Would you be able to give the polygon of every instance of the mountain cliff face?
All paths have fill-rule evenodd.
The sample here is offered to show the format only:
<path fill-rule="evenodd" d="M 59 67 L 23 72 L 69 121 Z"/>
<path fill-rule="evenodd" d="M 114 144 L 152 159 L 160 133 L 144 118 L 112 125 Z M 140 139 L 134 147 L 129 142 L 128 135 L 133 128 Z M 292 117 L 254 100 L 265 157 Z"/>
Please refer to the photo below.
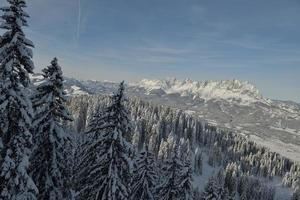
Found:
<path fill-rule="evenodd" d="M 129 96 L 136 97 L 155 103 L 185 110 L 185 112 L 203 119 L 210 123 L 225 129 L 229 129 L 241 134 L 246 135 L 250 139 L 269 148 L 273 151 L 277 152 L 289 158 L 300 162 L 300 105 L 293 102 L 275 100 L 271 100 L 264 97 L 257 88 L 248 82 L 236 80 L 218 81 L 208 81 L 200 82 L 189 80 L 180 81 L 176 79 L 156 80 L 150 80 L 144 79 L 139 82 L 133 83 L 129 83 L 127 87 L 127 92 Z M 118 84 L 113 82 L 89 81 L 81 81 L 74 79 L 66 78 L 65 85 L 65 90 L 70 96 L 74 96 L 84 94 L 110 94 L 114 91 Z M 39 76 L 33 76 L 33 82 L 38 82 Z"/>

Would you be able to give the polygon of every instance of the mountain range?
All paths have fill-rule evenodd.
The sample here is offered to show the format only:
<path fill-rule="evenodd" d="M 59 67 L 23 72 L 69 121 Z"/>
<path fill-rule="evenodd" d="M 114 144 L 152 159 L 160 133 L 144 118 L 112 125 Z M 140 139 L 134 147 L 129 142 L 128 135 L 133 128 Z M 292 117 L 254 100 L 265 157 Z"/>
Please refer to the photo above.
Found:
<path fill-rule="evenodd" d="M 273 151 L 277 152 L 286 157 L 298 162 L 300 162 L 300 104 L 290 101 L 273 100 L 264 97 L 259 90 L 252 84 L 246 81 L 235 80 L 215 81 L 193 81 L 189 79 L 183 80 L 172 79 L 154 80 L 144 79 L 140 81 L 127 84 L 127 93 L 129 97 L 136 97 L 145 100 L 183 110 L 187 113 L 198 117 L 214 125 L 223 129 L 227 129 L 244 135 L 257 143 L 267 147 Z M 80 80 L 65 77 L 65 90 L 69 96 L 101 94 L 112 94 L 116 89 L 119 83 L 107 81 Z M 40 82 L 42 78 L 39 74 L 32 76 L 33 83 Z"/>

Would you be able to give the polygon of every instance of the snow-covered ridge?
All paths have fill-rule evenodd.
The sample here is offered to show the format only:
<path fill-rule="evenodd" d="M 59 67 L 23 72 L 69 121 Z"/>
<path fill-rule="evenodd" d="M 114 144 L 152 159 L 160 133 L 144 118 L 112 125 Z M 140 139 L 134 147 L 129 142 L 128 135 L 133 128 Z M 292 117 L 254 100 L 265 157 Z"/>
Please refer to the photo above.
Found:
<path fill-rule="evenodd" d="M 268 102 L 268 100 L 264 99 L 259 90 L 253 85 L 246 81 L 234 80 L 212 81 L 193 81 L 189 79 L 183 80 L 173 79 L 156 80 L 158 79 L 144 79 L 135 83 L 129 83 L 128 86 L 129 91 L 134 93 L 140 91 L 138 90 L 143 89 L 145 95 L 157 95 L 159 96 L 176 94 L 182 97 L 188 97 L 192 99 L 202 99 L 207 101 L 212 100 L 224 100 L 228 102 L 236 102 L 243 105 L 258 102 Z M 71 96 L 76 95 L 87 94 L 110 93 L 114 91 L 118 83 L 106 81 L 91 81 L 93 80 L 82 81 L 72 78 L 65 77 L 65 87 L 67 94 Z M 42 77 L 40 74 L 35 74 L 31 78 L 34 83 L 39 82 Z"/>
<path fill-rule="evenodd" d="M 216 99 L 230 100 L 235 100 L 240 101 L 245 103 L 249 103 L 264 100 L 259 90 L 253 85 L 246 81 L 235 80 L 215 81 L 205 81 L 201 82 L 189 80 L 189 79 L 181 81 L 176 79 L 155 80 L 144 79 L 136 83 L 130 84 L 132 86 L 141 87 L 147 90 L 148 94 L 159 92 L 161 93 L 172 94 L 176 93 L 182 96 L 192 96 L 195 100 L 195 98 L 199 98 L 207 100 Z"/>

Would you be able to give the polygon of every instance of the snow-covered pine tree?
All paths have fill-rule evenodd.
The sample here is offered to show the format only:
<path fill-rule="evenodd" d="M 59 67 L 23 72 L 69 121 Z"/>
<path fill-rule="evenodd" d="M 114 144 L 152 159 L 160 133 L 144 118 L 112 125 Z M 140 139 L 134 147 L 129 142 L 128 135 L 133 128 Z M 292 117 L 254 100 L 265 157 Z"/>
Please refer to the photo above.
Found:
<path fill-rule="evenodd" d="M 134 165 L 132 182 L 131 191 L 132 189 L 131 198 L 133 200 L 154 200 L 155 198 L 154 192 L 154 188 L 156 185 L 158 179 L 157 172 L 157 167 L 155 159 L 153 154 L 149 151 L 147 145 L 146 148 L 142 151 L 139 154 L 135 161 Z"/>
<path fill-rule="evenodd" d="M 183 165 L 178 155 L 177 148 L 175 148 L 172 158 L 166 161 L 164 167 L 163 165 L 163 170 L 165 173 L 165 179 L 157 188 L 157 199 L 164 200 L 179 200 L 181 196 L 180 192 L 182 188 L 179 187 L 179 179 L 181 174 L 179 173 L 182 171 Z"/>
<path fill-rule="evenodd" d="M 33 123 L 34 127 L 35 145 L 31 160 L 31 174 L 39 190 L 38 199 L 45 200 L 57 200 L 66 198 L 71 189 L 68 187 L 69 173 L 68 175 L 67 164 L 68 152 L 66 152 L 67 144 L 70 139 L 70 137 L 66 131 L 62 124 L 65 121 L 72 121 L 72 118 L 65 104 L 67 99 L 66 98 L 63 85 L 63 78 L 61 68 L 58 64 L 57 60 L 55 57 L 52 61 L 50 66 L 42 70 L 44 79 L 42 83 L 38 85 L 33 95 L 32 99 L 35 116 Z"/>
<path fill-rule="evenodd" d="M 239 175 L 239 169 L 237 164 L 235 163 L 229 163 L 226 167 L 223 173 L 224 179 L 224 188 L 227 188 L 229 193 L 231 196 L 235 196 L 237 185 L 237 178 Z"/>
<path fill-rule="evenodd" d="M 200 175 L 202 175 L 203 162 L 202 159 L 203 161 L 202 156 L 202 151 L 198 148 L 196 148 L 194 158 L 194 170 L 195 174 Z"/>
<path fill-rule="evenodd" d="M 219 185 L 217 180 L 213 177 L 211 177 L 205 187 L 203 192 L 201 196 L 201 200 L 226 200 L 226 196 L 224 199 L 224 192 L 223 188 Z"/>
<path fill-rule="evenodd" d="M 132 150 L 132 145 L 127 141 L 131 141 L 132 128 L 129 113 L 124 104 L 124 82 L 122 82 L 119 87 L 118 92 L 112 96 L 111 104 L 100 113 L 96 113 L 90 123 L 87 135 L 90 139 L 83 145 L 83 149 L 82 158 L 79 165 L 80 170 L 78 174 L 79 179 L 78 188 L 79 193 L 78 198 L 82 200 L 125 200 L 129 199 L 130 191 L 129 187 L 131 174 L 131 165 L 130 154 Z"/>
<path fill-rule="evenodd" d="M 80 141 L 80 145 L 77 150 L 78 158 L 78 163 L 75 170 L 75 184 L 76 188 L 75 189 L 78 193 L 78 199 L 95 199 L 96 194 L 91 191 L 98 189 L 101 184 L 99 181 L 101 177 L 97 170 L 99 170 L 101 166 L 100 165 L 101 163 L 99 159 L 99 155 L 101 150 L 102 140 L 101 131 L 103 130 L 100 128 L 101 124 L 99 123 L 103 113 L 99 105 L 93 110 L 88 123 L 87 132 L 81 137 Z"/>
<path fill-rule="evenodd" d="M 242 175 L 239 179 L 237 187 L 237 191 L 239 195 L 241 200 L 255 199 L 256 200 L 273 200 L 275 197 L 275 189 L 272 187 L 270 187 L 262 183 L 260 179 L 250 176 L 246 175 Z"/>
<path fill-rule="evenodd" d="M 19 199 L 30 200 L 36 199 L 37 188 L 28 173 L 29 160 L 32 144 L 32 135 L 30 131 L 32 118 L 32 108 L 29 96 L 28 86 L 30 82 L 28 73 L 32 73 L 34 66 L 32 60 L 32 50 L 33 44 L 30 40 L 26 38 L 22 28 L 24 26 L 28 26 L 27 22 L 28 14 L 23 10 L 26 6 L 25 0 L 7 0 L 9 6 L 0 8 L 3 13 L 0 18 L 2 22 L 0 28 L 6 30 L 0 40 L 0 130 L 0 135 L 2 146 L 1 150 L 0 169 L 0 199 L 11 200 Z"/>
<path fill-rule="evenodd" d="M 181 188 L 180 199 L 181 200 L 193 200 L 193 196 L 192 177 L 193 172 L 192 171 L 191 161 L 188 159 L 184 162 L 184 167 L 183 165 L 182 169 L 180 173 L 179 182 L 179 188 Z"/>

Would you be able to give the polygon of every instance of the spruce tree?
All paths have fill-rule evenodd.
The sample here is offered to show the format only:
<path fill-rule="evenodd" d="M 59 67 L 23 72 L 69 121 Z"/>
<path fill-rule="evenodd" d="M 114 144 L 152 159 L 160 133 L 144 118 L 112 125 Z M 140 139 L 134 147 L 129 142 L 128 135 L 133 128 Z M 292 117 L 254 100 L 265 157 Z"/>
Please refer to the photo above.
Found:
<path fill-rule="evenodd" d="M 224 197 L 224 192 L 223 188 L 219 185 L 217 180 L 213 177 L 211 178 L 210 178 L 204 189 L 204 190 L 202 194 L 201 200 L 227 200 Z"/>
<path fill-rule="evenodd" d="M 202 175 L 203 162 L 202 153 L 199 148 L 196 148 L 195 154 L 194 157 L 194 170 L 195 174 L 200 175 Z"/>
<path fill-rule="evenodd" d="M 134 200 L 139 200 L 137 199 L 146 200 L 154 200 L 154 188 L 156 185 L 158 179 L 157 174 L 156 163 L 154 157 L 154 155 L 150 152 L 149 151 L 147 146 L 142 152 L 140 152 L 136 160 L 135 160 L 133 173 L 132 186 L 132 192 L 131 199 Z"/>
<path fill-rule="evenodd" d="M 184 164 L 180 173 L 179 182 L 179 188 L 181 188 L 180 196 L 181 196 L 180 200 L 191 200 L 193 199 L 193 195 L 192 178 L 192 170 L 191 163 L 189 159 L 187 159 Z"/>
<path fill-rule="evenodd" d="M 125 200 L 129 199 L 130 192 L 129 183 L 130 185 L 131 167 L 131 162 L 130 157 L 132 150 L 132 145 L 127 141 L 130 141 L 132 132 L 131 121 L 129 115 L 129 113 L 124 104 L 124 82 L 122 82 L 119 87 L 118 92 L 112 96 L 110 105 L 101 112 L 95 113 L 89 125 L 89 129 L 86 134 L 88 138 L 86 142 L 83 144 L 82 157 L 78 168 L 79 168 L 78 178 L 79 182 L 77 185 L 79 194 L 78 197 L 82 200 Z"/>
<path fill-rule="evenodd" d="M 68 183 L 69 176 L 67 166 L 68 153 L 66 150 L 70 137 L 63 126 L 63 122 L 68 121 L 72 121 L 72 118 L 65 104 L 67 99 L 66 98 L 63 85 L 63 78 L 61 68 L 58 64 L 57 60 L 55 57 L 49 66 L 42 70 L 44 79 L 41 84 L 37 86 L 35 93 L 33 95 L 33 105 L 35 113 L 35 118 L 33 123 L 35 135 L 35 146 L 32 158 L 32 163 L 31 172 L 39 191 L 38 199 L 43 200 L 58 200 L 66 198 L 70 190 Z"/>
<path fill-rule="evenodd" d="M 104 114 L 104 111 L 98 103 L 91 111 L 91 115 L 89 116 L 88 123 L 87 131 L 83 134 L 79 140 L 79 146 L 77 152 L 78 159 L 75 171 L 75 183 L 78 199 L 96 199 L 95 195 L 91 191 L 95 190 L 100 187 L 100 183 L 97 181 L 101 178 L 100 174 L 96 173 L 100 168 L 99 152 L 101 151 L 102 139 L 101 132 L 102 134 L 102 129 L 100 124 L 100 120 Z"/>
<path fill-rule="evenodd" d="M 237 177 L 239 176 L 239 172 L 238 167 L 235 163 L 231 163 L 226 166 L 226 167 L 223 174 L 224 178 L 224 188 L 227 188 L 229 193 L 231 196 L 235 196 L 236 191 L 237 187 Z"/>
<path fill-rule="evenodd" d="M 76 190 L 78 193 L 78 199 L 96 199 L 95 194 L 91 191 L 95 191 L 100 187 L 101 183 L 98 181 L 101 179 L 101 175 L 98 173 L 100 169 L 100 165 L 99 154 L 101 150 L 102 140 L 100 124 L 100 120 L 103 113 L 102 114 L 99 104 L 92 113 L 90 117 L 87 129 L 88 129 L 86 133 L 82 136 L 80 141 L 80 145 L 77 151 L 78 158 L 78 163 L 75 170 L 76 175 L 75 182 Z"/>
<path fill-rule="evenodd" d="M 175 200 L 180 199 L 181 193 L 180 195 L 181 190 L 181 187 L 179 187 L 179 179 L 181 174 L 180 173 L 183 167 L 183 165 L 181 161 L 178 156 L 177 150 L 176 148 L 171 159 L 168 159 L 163 167 L 163 171 L 165 172 L 165 179 L 157 188 L 157 199 L 166 200 Z"/>
<path fill-rule="evenodd" d="M 31 178 L 28 174 L 29 158 L 31 152 L 32 142 L 31 126 L 32 120 L 32 108 L 29 96 L 30 92 L 28 88 L 30 81 L 28 74 L 33 72 L 32 51 L 33 44 L 30 40 L 26 38 L 22 28 L 24 26 L 28 26 L 27 22 L 28 14 L 23 10 L 26 6 L 25 0 L 7 0 L 9 6 L 0 8 L 3 13 L 0 16 L 2 22 L 0 27 L 6 31 L 0 39 L 0 129 L 0 135 L 2 146 L 1 150 L 0 169 L 0 199 L 7 200 L 14 200 L 18 199 L 27 200 L 32 200 L 36 199 L 37 188 Z"/>

